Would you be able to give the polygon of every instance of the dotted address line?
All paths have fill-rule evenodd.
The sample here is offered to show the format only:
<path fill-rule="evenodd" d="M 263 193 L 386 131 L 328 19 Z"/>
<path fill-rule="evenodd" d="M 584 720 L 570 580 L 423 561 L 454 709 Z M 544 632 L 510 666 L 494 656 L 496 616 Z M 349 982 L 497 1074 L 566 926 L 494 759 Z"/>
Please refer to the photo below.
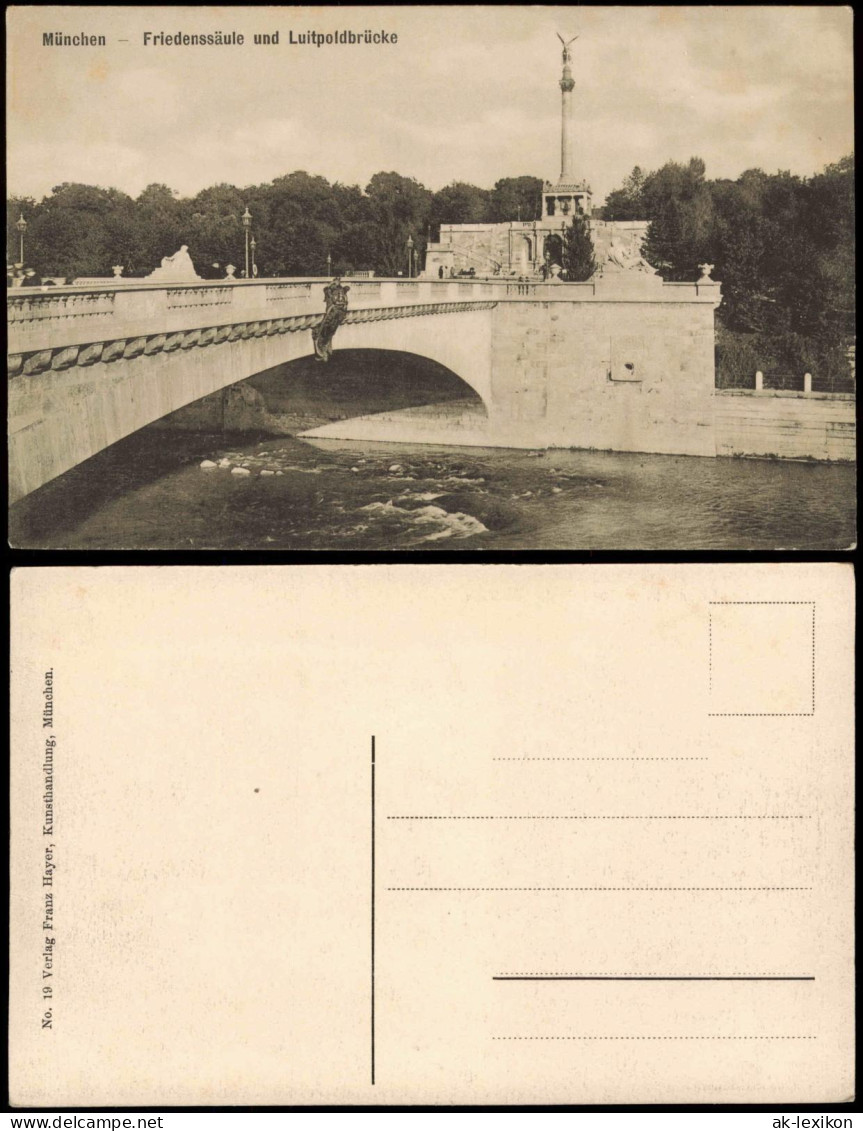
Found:
<path fill-rule="evenodd" d="M 672 886 L 665 887 L 655 886 L 631 887 L 577 886 L 545 887 L 510 887 L 506 886 L 476 887 L 459 886 L 449 887 L 423 886 L 395 886 L 386 888 L 388 891 L 435 892 L 505 892 L 509 891 L 528 892 L 560 892 L 564 891 L 587 892 L 609 892 L 632 891 L 640 892 L 721 891 L 811 891 L 812 887 L 794 886 L 784 886 L 692 887 Z"/>
<path fill-rule="evenodd" d="M 520 977 L 638 977 L 646 978 L 659 976 L 632 971 L 622 972 L 595 971 L 591 972 L 553 971 L 510 971 L 500 973 L 495 976 L 500 978 L 507 977 L 515 978 Z M 677 977 L 788 977 L 784 972 L 726 972 L 701 972 L 697 975 L 674 975 Z"/>
<path fill-rule="evenodd" d="M 588 815 L 507 815 L 400 815 L 388 816 L 387 820 L 418 821 L 447 820 L 461 820 L 465 821 L 476 820 L 798 820 L 811 819 L 810 815 Z"/>

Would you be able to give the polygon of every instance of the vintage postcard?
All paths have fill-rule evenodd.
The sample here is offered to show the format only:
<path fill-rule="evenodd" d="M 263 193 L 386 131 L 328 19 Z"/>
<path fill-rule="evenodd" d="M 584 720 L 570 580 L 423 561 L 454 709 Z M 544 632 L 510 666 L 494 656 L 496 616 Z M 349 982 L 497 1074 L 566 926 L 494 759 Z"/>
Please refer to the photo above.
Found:
<path fill-rule="evenodd" d="M 846 6 L 305 6 L 16 6 L 8 9 L 7 305 L 9 332 L 10 542 L 20 548 L 336 550 L 846 550 L 856 542 L 852 10 Z"/>
<path fill-rule="evenodd" d="M 853 576 L 851 566 L 823 564 L 628 566 L 416 564 L 367 566 L 23 569 L 13 575 L 13 702 L 10 1048 L 11 1100 L 17 1106 L 420 1104 L 820 1104 L 853 1098 Z"/>

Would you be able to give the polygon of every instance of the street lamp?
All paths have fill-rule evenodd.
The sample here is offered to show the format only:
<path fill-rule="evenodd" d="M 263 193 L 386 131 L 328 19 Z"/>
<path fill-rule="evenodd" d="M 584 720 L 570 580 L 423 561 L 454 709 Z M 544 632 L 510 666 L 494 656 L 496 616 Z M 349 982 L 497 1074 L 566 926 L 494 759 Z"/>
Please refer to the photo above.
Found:
<path fill-rule="evenodd" d="M 251 249 L 251 277 L 256 277 L 255 250 L 257 245 L 254 236 L 252 236 L 250 245 Z"/>
<path fill-rule="evenodd" d="M 19 233 L 20 240 L 19 241 L 19 257 L 22 267 L 24 263 L 24 236 L 28 226 L 22 212 L 19 217 L 19 221 L 16 223 L 16 227 Z"/>
<path fill-rule="evenodd" d="M 250 276 L 249 235 L 252 218 L 247 205 L 241 220 L 245 231 L 245 275 L 248 280 Z"/>
<path fill-rule="evenodd" d="M 409 235 L 407 241 L 409 278 L 413 278 L 413 252 L 414 242 L 411 235 Z"/>

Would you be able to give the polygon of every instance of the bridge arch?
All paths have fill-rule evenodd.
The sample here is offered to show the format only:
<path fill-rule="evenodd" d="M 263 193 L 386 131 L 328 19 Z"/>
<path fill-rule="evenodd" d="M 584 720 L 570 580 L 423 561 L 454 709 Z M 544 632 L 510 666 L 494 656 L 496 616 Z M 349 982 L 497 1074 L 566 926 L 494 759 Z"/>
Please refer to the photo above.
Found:
<path fill-rule="evenodd" d="M 459 400 L 472 401 L 487 416 L 488 407 L 477 389 L 453 370 L 426 356 L 404 350 L 388 350 L 369 348 L 336 349 L 327 365 L 322 365 L 310 354 L 269 371 L 249 378 L 245 383 L 261 393 L 271 410 L 282 405 L 289 411 L 300 400 L 318 400 L 338 410 L 367 414 Z"/>
<path fill-rule="evenodd" d="M 238 432 L 249 431 L 269 432 L 275 435 L 300 435 L 310 430 L 363 418 L 364 422 L 382 414 L 387 417 L 387 430 L 392 430 L 392 414 L 435 408 L 440 413 L 478 421 L 488 419 L 488 407 L 476 390 L 452 370 L 429 358 L 403 350 L 359 349 L 336 349 L 327 363 L 322 364 L 310 353 L 250 377 L 174 412 L 156 424 L 173 429 Z"/>
<path fill-rule="evenodd" d="M 205 330 L 172 336 L 183 340 L 151 350 L 149 338 L 106 345 L 92 364 L 87 360 L 90 347 L 74 348 L 75 358 L 66 368 L 57 364 L 37 374 L 16 376 L 10 385 L 10 501 L 14 501 L 127 436 L 204 397 L 311 353 L 310 318 L 308 326 L 283 332 L 274 322 L 255 323 L 255 332 L 234 338 Z M 491 403 L 491 303 L 471 309 L 418 311 L 413 317 L 360 317 L 339 327 L 334 343 L 335 350 L 374 349 L 410 354 L 430 359 L 457 376 L 476 393 L 486 407 Z"/>

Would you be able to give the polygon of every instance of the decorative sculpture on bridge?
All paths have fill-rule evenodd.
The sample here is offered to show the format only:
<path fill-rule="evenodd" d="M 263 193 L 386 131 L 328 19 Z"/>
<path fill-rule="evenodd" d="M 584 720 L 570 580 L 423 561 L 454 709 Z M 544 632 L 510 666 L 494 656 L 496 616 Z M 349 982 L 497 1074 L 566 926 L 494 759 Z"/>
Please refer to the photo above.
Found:
<path fill-rule="evenodd" d="M 316 360 L 327 362 L 332 354 L 332 340 L 336 331 L 346 317 L 348 305 L 347 293 L 350 288 L 343 285 L 340 277 L 335 277 L 330 285 L 324 288 L 324 295 L 326 306 L 322 322 L 317 327 L 311 328 Z"/>
<path fill-rule="evenodd" d="M 600 274 L 625 271 L 641 273 L 651 276 L 658 276 L 657 272 L 644 258 L 642 254 L 632 242 L 621 242 L 616 238 L 612 238 L 611 244 L 606 256 L 599 269 Z"/>
<path fill-rule="evenodd" d="M 162 258 L 160 267 L 156 268 L 147 278 L 152 281 L 175 282 L 194 281 L 200 279 L 189 254 L 187 245 L 183 245 L 177 252 L 170 256 L 166 256 Z"/>

